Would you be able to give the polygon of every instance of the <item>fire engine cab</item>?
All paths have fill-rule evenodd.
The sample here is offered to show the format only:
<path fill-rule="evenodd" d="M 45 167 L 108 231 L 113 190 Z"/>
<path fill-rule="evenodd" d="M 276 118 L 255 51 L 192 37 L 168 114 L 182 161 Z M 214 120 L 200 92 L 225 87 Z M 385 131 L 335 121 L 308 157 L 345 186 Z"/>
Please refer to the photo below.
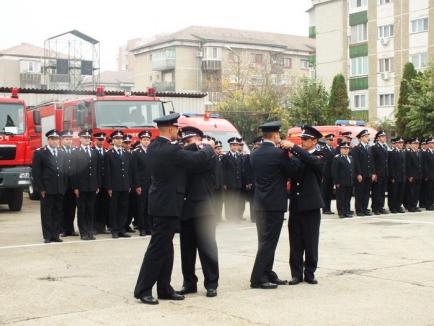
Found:
<path fill-rule="evenodd" d="M 10 211 L 20 211 L 22 207 L 23 197 L 23 190 L 29 188 L 32 155 L 30 130 L 34 127 L 30 116 L 26 115 L 26 105 L 24 101 L 18 97 L 18 89 L 14 88 L 10 98 L 0 98 L 0 204 L 8 204 Z"/>

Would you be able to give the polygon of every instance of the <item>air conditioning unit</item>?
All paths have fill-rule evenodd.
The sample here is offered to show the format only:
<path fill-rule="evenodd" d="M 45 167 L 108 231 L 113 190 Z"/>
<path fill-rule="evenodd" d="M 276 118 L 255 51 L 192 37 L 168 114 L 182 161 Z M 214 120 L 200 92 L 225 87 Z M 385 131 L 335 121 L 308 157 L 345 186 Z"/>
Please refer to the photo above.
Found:
<path fill-rule="evenodd" d="M 380 74 L 382 75 L 381 76 L 382 80 L 386 80 L 385 81 L 389 80 L 390 77 L 388 72 L 384 72 Z"/>
<path fill-rule="evenodd" d="M 390 38 L 381 38 L 381 39 L 380 41 L 383 46 L 387 46 L 389 44 L 390 40 Z"/>

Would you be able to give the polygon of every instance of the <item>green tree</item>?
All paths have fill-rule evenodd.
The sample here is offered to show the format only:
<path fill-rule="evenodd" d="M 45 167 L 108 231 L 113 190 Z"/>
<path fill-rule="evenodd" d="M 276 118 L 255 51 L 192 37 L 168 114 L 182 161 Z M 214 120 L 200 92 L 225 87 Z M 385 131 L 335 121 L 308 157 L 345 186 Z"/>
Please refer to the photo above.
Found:
<path fill-rule="evenodd" d="M 322 83 L 318 81 L 306 78 L 300 81 L 296 87 L 294 93 L 290 98 L 290 108 L 289 112 L 290 122 L 294 125 L 300 125 L 304 124 L 317 125 L 327 124 L 328 120 L 328 94 Z"/>
<path fill-rule="evenodd" d="M 341 119 L 351 119 L 351 111 L 349 108 L 349 99 L 346 85 L 344 76 L 341 74 L 337 74 L 334 78 L 330 93 L 329 101 L 328 106 L 328 124 L 334 124 L 336 120 Z"/>
<path fill-rule="evenodd" d="M 418 74 L 414 67 L 413 63 L 407 63 L 404 67 L 402 80 L 400 86 L 400 91 L 397 110 L 396 115 L 396 125 L 397 133 L 405 137 L 409 137 L 409 130 L 407 129 L 407 125 L 409 121 L 407 116 L 408 112 L 408 103 L 409 95 L 411 91 L 412 87 L 412 80 L 418 76 Z"/>
<path fill-rule="evenodd" d="M 404 121 L 406 121 L 405 129 L 402 132 L 405 137 L 427 137 L 432 135 L 434 128 L 434 67 L 432 64 L 425 72 L 414 78 L 408 92 L 407 104 L 404 106 L 405 112 Z"/>

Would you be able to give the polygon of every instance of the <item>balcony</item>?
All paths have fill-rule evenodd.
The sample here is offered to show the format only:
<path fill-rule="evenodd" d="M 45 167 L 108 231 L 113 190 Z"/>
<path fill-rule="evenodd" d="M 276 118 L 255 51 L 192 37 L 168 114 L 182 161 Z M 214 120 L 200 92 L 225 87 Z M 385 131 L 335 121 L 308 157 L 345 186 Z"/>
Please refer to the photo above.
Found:
<path fill-rule="evenodd" d="M 175 90 L 175 83 L 173 82 L 154 82 L 152 85 L 153 88 L 155 88 L 157 92 L 174 92 Z"/>
<path fill-rule="evenodd" d="M 20 76 L 20 83 L 21 87 L 26 88 L 39 88 L 41 84 L 41 74 L 37 73 L 31 73 L 27 72 L 29 73 L 21 73 Z"/>
<path fill-rule="evenodd" d="M 160 59 L 153 59 L 152 62 L 152 70 L 155 71 L 162 71 L 171 70 L 175 69 L 176 59 L 174 58 L 164 58 Z"/>
<path fill-rule="evenodd" d="M 202 61 L 202 69 L 205 71 L 217 71 L 221 70 L 221 65 L 222 67 L 221 60 L 219 59 L 208 59 L 204 58 Z"/>

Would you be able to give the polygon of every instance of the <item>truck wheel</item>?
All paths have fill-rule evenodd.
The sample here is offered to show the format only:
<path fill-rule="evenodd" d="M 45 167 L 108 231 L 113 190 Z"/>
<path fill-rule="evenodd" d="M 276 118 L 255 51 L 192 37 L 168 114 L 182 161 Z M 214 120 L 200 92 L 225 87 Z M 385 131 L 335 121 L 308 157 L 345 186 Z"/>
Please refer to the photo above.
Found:
<path fill-rule="evenodd" d="M 10 210 L 13 211 L 20 211 L 22 207 L 23 199 L 23 193 L 22 189 L 10 189 L 9 192 L 8 205 Z"/>
<path fill-rule="evenodd" d="M 34 184 L 31 184 L 28 189 L 28 193 L 30 201 L 31 200 L 39 200 L 40 198 L 39 199 L 39 194 L 35 189 L 33 185 Z"/>

